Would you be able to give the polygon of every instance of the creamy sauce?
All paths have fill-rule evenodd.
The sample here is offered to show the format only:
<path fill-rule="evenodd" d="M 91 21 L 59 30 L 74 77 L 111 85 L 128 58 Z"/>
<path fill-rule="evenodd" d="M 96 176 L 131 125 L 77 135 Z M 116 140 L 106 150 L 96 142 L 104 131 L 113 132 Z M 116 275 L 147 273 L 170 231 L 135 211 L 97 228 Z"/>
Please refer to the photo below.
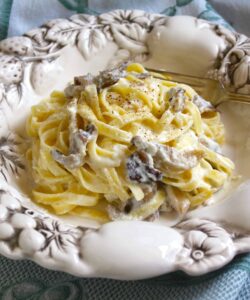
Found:
<path fill-rule="evenodd" d="M 220 145 L 218 143 L 204 135 L 199 138 L 200 143 L 201 143 L 205 146 L 212 150 L 213 151 L 214 151 L 221 154 L 222 152 Z"/>
<path fill-rule="evenodd" d="M 225 126 L 226 142 L 222 148 L 222 152 L 233 160 L 236 166 L 235 174 L 243 175 L 237 180 L 228 181 L 223 188 L 207 201 L 210 206 L 205 209 L 216 209 L 217 205 L 224 202 L 225 200 L 229 201 L 231 193 L 235 190 L 240 183 L 250 178 L 250 169 L 248 164 L 250 157 L 250 149 L 247 150 L 245 145 L 248 138 L 250 125 L 249 119 L 243 118 L 234 108 L 236 104 L 225 104 L 220 108 L 223 122 Z M 69 224 L 97 228 L 101 224 L 95 221 L 74 216 L 55 216 L 44 209 L 35 205 L 29 198 L 31 196 L 30 192 L 32 188 L 31 179 L 32 177 L 27 168 L 28 175 L 17 178 L 12 178 L 11 184 L 18 189 L 21 193 L 25 195 L 23 202 L 25 202 L 27 206 L 33 209 L 35 208 L 43 214 L 47 213 L 52 216 L 63 220 Z M 174 212 L 161 213 L 160 219 L 153 221 L 163 225 L 172 226 L 178 222 L 183 217 Z M 199 212 L 203 213 L 203 206 L 188 213 L 188 216 L 195 214 L 196 218 L 201 215 Z M 250 116 L 250 110 L 247 106 L 246 111 L 247 109 Z M 202 175 L 197 172 L 196 175 L 198 177 Z"/>

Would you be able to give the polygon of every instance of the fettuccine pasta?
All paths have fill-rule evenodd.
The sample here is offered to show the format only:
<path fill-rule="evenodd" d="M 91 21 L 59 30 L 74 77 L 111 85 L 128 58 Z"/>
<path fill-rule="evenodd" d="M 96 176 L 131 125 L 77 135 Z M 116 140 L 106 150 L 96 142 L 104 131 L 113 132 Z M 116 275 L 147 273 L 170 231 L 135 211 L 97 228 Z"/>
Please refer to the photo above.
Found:
<path fill-rule="evenodd" d="M 33 192 L 34 201 L 52 210 L 57 214 L 71 214 L 94 219 L 105 222 L 111 219 L 148 219 L 164 210 L 175 210 L 181 214 L 202 204 L 223 186 L 230 179 L 234 166 L 230 159 L 221 154 L 220 146 L 224 141 L 224 128 L 218 112 L 189 86 L 153 77 L 139 64 L 129 64 L 112 70 L 103 72 L 96 76 L 88 75 L 75 78 L 74 83 L 67 87 L 64 92 L 53 92 L 49 98 L 32 107 L 27 123 L 27 131 L 33 143 L 27 154 L 31 167 L 35 185 Z"/>

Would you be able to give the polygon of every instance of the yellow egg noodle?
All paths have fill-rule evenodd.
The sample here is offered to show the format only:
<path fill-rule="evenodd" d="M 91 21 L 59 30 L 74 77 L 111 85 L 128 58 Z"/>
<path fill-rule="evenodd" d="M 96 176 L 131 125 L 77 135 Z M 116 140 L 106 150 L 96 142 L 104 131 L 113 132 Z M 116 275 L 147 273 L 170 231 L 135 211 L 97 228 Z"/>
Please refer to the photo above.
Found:
<path fill-rule="evenodd" d="M 231 175 L 234 167 L 233 162 L 220 153 L 220 146 L 224 141 L 224 128 L 219 114 L 210 103 L 201 98 L 191 87 L 151 76 L 140 64 L 133 63 L 113 70 L 103 72 L 98 76 L 87 75 L 75 78 L 75 82 L 63 92 L 53 92 L 50 98 L 32 107 L 27 123 L 27 131 L 32 140 L 32 145 L 27 154 L 31 167 L 35 185 L 33 192 L 33 200 L 58 214 L 71 214 L 94 219 L 105 222 L 111 219 L 148 219 L 162 211 L 175 210 L 181 214 L 202 204 L 224 185 Z"/>

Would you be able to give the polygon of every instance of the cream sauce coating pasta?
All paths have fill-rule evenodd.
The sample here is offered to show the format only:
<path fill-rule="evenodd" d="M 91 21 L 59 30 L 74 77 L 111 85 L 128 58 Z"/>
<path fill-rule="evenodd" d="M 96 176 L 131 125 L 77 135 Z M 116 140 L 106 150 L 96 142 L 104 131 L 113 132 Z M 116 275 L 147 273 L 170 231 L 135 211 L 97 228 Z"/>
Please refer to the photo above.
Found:
<path fill-rule="evenodd" d="M 148 219 L 160 213 L 163 206 L 175 210 L 181 214 L 202 204 L 225 184 L 229 180 L 234 168 L 233 161 L 221 154 L 220 146 L 224 141 L 224 128 L 218 112 L 189 86 L 153 77 L 138 63 L 125 66 L 122 75 L 106 86 L 98 86 L 95 82 L 88 79 L 79 83 L 76 89 L 72 85 L 69 96 L 66 92 L 53 92 L 49 98 L 32 107 L 27 123 L 27 132 L 32 141 L 32 146 L 27 153 L 35 185 L 33 192 L 33 200 L 58 214 L 71 214 L 94 219 L 104 222 L 114 219 Z M 104 75 L 109 78 L 113 72 Z"/>

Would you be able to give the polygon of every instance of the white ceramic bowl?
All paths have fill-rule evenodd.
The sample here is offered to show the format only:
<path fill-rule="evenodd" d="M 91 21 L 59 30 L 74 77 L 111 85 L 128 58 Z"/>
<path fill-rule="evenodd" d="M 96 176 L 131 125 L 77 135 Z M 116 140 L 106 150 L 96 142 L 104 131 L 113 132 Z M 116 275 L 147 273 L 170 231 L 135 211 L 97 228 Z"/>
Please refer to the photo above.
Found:
<path fill-rule="evenodd" d="M 221 267 L 227 263 L 238 253 L 250 251 L 250 188 L 246 182 L 250 177 L 249 163 L 250 157 L 250 108 L 239 104 L 224 104 L 221 109 L 227 132 L 227 145 L 226 150 L 236 164 L 237 170 L 242 176 L 243 186 L 229 188 L 225 199 L 214 205 L 198 209 L 188 214 L 186 220 L 179 222 L 176 218 L 157 221 L 153 223 L 138 221 L 111 222 L 100 227 L 94 222 L 72 217 L 59 218 L 51 215 L 33 204 L 28 195 L 30 181 L 25 162 L 22 154 L 26 144 L 24 125 L 31 106 L 48 95 L 54 89 L 62 89 L 74 76 L 89 72 L 93 73 L 126 60 L 138 61 L 149 67 L 166 69 L 182 73 L 213 77 L 222 80 L 227 87 L 242 92 L 249 92 L 250 43 L 247 37 L 210 23 L 190 17 L 169 17 L 137 11 L 128 11 L 118 10 L 97 16 L 83 15 L 76 15 L 68 19 L 53 20 L 21 37 L 10 38 L 0 42 L 0 220 L 0 253 L 10 258 L 17 259 L 28 258 L 47 268 L 64 271 L 80 276 L 106 277 L 120 279 L 138 279 L 150 277 L 177 270 L 182 270 L 193 275 L 199 275 Z"/>

